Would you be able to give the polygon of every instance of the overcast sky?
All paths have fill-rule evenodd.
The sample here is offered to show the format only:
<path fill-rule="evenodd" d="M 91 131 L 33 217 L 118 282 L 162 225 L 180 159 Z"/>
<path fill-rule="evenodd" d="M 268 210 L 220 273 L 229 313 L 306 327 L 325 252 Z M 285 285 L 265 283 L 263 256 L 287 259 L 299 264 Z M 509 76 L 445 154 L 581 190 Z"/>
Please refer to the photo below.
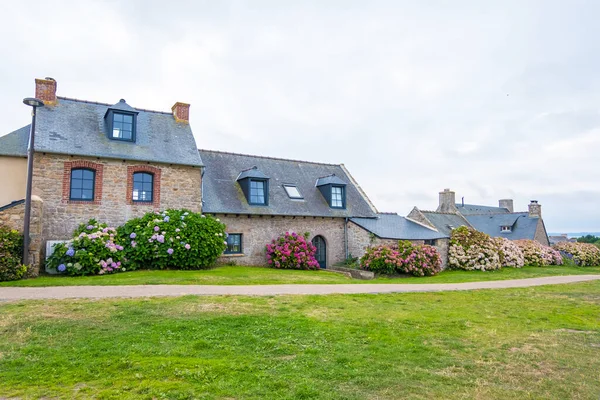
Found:
<path fill-rule="evenodd" d="M 31 117 L 21 98 L 34 95 L 34 78 L 53 77 L 58 81 L 58 95 L 115 104 L 121 97 L 134 107 L 168 111 L 176 101 L 191 102 L 191 123 L 199 148 L 345 164 L 380 211 L 395 211 L 405 216 L 415 205 L 422 209 L 436 209 L 440 189 L 451 188 L 468 203 L 496 205 L 499 198 L 514 198 L 516 210 L 526 210 L 530 199 L 540 201 L 546 226 L 549 232 L 600 231 L 600 42 L 600 1 L 294 1 L 53 1 L 1 2 L 0 7 L 0 107 L 0 135 L 26 125 Z"/>

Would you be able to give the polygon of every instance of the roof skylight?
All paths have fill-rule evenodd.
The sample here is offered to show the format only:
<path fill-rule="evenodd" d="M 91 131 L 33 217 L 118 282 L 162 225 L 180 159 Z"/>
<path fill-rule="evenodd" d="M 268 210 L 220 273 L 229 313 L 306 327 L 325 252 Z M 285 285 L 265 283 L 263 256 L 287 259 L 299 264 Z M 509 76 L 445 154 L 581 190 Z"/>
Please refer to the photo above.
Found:
<path fill-rule="evenodd" d="M 288 196 L 292 199 L 303 199 L 303 197 L 300 193 L 296 185 L 283 185 L 284 189 L 285 189 Z"/>

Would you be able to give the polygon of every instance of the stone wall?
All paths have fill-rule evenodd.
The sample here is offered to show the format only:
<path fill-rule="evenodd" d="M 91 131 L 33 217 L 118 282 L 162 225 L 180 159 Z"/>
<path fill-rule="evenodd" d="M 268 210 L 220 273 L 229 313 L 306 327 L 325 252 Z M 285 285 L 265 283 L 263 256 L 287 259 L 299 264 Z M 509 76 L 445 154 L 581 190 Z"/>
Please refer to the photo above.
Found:
<path fill-rule="evenodd" d="M 41 255 L 43 247 L 42 225 L 43 217 L 43 201 L 37 196 L 32 196 L 30 222 L 30 244 L 29 248 L 30 262 L 32 269 L 29 274 L 33 276 L 38 275 L 41 259 Z M 0 225 L 16 230 L 22 233 L 24 224 L 24 202 L 19 202 L 12 206 L 4 207 L 0 212 Z"/>
<path fill-rule="evenodd" d="M 132 203 L 128 194 L 128 184 L 131 174 L 137 170 L 146 171 L 151 167 L 146 163 L 132 161 L 101 159 L 97 158 L 37 153 L 34 158 L 33 193 L 44 200 L 43 240 L 64 239 L 70 238 L 73 231 L 79 224 L 93 218 L 113 226 L 121 225 L 126 221 L 150 211 L 171 208 L 186 208 L 196 212 L 201 212 L 201 173 L 200 168 L 162 164 L 154 164 L 150 166 L 160 170 L 160 174 L 155 174 L 154 197 L 160 202 L 146 203 Z M 95 201 L 69 201 L 70 169 L 80 167 L 94 169 L 96 172 Z"/>
<path fill-rule="evenodd" d="M 327 265 L 332 265 L 345 260 L 344 231 L 344 218 L 303 217 L 263 216 L 234 215 L 229 214 L 216 214 L 216 217 L 226 224 L 228 233 L 241 233 L 243 255 L 224 255 L 219 262 L 235 261 L 237 265 L 249 265 L 262 266 L 266 265 L 265 245 L 285 232 L 295 232 L 299 234 L 310 232 L 309 240 L 320 234 L 324 237 L 327 247 Z"/>
<path fill-rule="evenodd" d="M 540 243 L 545 246 L 550 246 L 550 245 L 547 233 L 542 219 L 540 218 L 539 218 L 534 237 L 534 240 L 539 242 Z"/>

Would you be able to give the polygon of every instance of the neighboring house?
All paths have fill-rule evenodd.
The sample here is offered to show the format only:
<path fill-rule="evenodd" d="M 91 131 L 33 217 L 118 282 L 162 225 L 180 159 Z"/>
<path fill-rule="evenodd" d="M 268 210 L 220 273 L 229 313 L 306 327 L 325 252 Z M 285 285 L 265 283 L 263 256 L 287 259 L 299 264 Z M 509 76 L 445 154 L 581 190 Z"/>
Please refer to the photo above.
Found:
<path fill-rule="evenodd" d="M 550 245 L 554 245 L 563 242 L 569 242 L 573 243 L 577 242 L 577 238 L 570 238 L 569 239 L 568 234 L 563 234 L 559 235 L 551 236 L 547 237 L 549 238 Z"/>
<path fill-rule="evenodd" d="M 407 240 L 415 244 L 426 244 L 435 246 L 441 251 L 447 251 L 447 247 L 443 242 L 449 237 L 432 227 L 399 215 L 395 213 L 378 213 L 376 218 L 351 218 L 348 226 L 349 242 L 349 255 L 361 257 L 363 255 L 367 247 L 378 245 L 397 245 L 399 240 Z"/>
<path fill-rule="evenodd" d="M 113 105 L 73 99 L 56 96 L 57 81 L 48 78 L 36 80 L 35 96 L 46 103 L 37 112 L 32 194 L 43 200 L 42 240 L 69 238 L 76 226 L 92 217 L 115 226 L 133 217 L 140 216 L 149 211 L 170 208 L 187 208 L 194 211 L 201 211 L 200 191 L 202 162 L 189 123 L 189 104 L 176 103 L 168 113 L 134 108 L 122 100 Z M 30 127 L 26 126 L 0 138 L 0 184 L 3 188 L 0 206 L 24 198 L 27 146 Z"/>
<path fill-rule="evenodd" d="M 350 218 L 375 218 L 377 211 L 350 174 L 342 164 L 328 164 L 248 155 L 206 150 L 199 150 L 205 166 L 202 191 L 203 211 L 214 215 L 227 225 L 228 245 L 224 258 L 233 258 L 236 262 L 246 265 L 265 265 L 265 246 L 286 231 L 302 234 L 308 231 L 310 240 L 317 248 L 317 259 L 322 268 L 345 260 L 350 249 L 348 226 Z"/>

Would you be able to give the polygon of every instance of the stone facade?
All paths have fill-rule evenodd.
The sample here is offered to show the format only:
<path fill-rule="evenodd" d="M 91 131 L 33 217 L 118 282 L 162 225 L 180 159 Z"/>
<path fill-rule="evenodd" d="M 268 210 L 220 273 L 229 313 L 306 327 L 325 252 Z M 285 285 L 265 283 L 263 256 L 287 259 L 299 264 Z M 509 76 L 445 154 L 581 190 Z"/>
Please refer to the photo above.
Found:
<path fill-rule="evenodd" d="M 535 233 L 534 240 L 540 243 L 545 246 L 550 246 L 550 242 L 546 231 L 545 226 L 541 218 L 539 218 Z"/>
<path fill-rule="evenodd" d="M 33 194 L 38 196 L 44 201 L 43 240 L 64 239 L 70 238 L 73 231 L 79 224 L 93 218 L 113 226 L 118 226 L 130 219 L 151 211 L 169 208 L 186 208 L 196 212 L 201 212 L 201 168 L 162 164 L 153 164 L 131 161 L 106 159 L 41 153 L 37 153 L 34 159 Z M 72 168 L 85 167 L 96 171 L 94 201 L 69 201 L 70 172 Z M 154 184 L 154 201 L 147 203 L 131 202 L 131 175 L 138 170 L 155 173 Z"/>
<path fill-rule="evenodd" d="M 216 214 L 215 216 L 227 225 L 227 233 L 242 233 L 242 255 L 224 255 L 219 262 L 228 262 L 235 260 L 235 264 L 261 266 L 266 265 L 265 245 L 286 232 L 295 232 L 299 234 L 310 232 L 309 241 L 318 235 L 322 236 L 325 240 L 327 248 L 327 266 L 332 265 L 345 260 L 344 229 L 345 220 L 341 218 L 321 217 L 299 217 L 234 215 L 230 214 Z"/>
<path fill-rule="evenodd" d="M 43 201 L 37 196 L 32 196 L 31 206 L 30 227 L 30 242 L 29 251 L 32 269 L 29 273 L 32 276 L 36 276 L 39 272 L 39 268 L 44 242 L 42 234 L 44 212 Z M 22 233 L 24 225 L 24 202 L 19 202 L 12 206 L 5 207 L 0 212 L 0 225 L 16 230 Z"/>

